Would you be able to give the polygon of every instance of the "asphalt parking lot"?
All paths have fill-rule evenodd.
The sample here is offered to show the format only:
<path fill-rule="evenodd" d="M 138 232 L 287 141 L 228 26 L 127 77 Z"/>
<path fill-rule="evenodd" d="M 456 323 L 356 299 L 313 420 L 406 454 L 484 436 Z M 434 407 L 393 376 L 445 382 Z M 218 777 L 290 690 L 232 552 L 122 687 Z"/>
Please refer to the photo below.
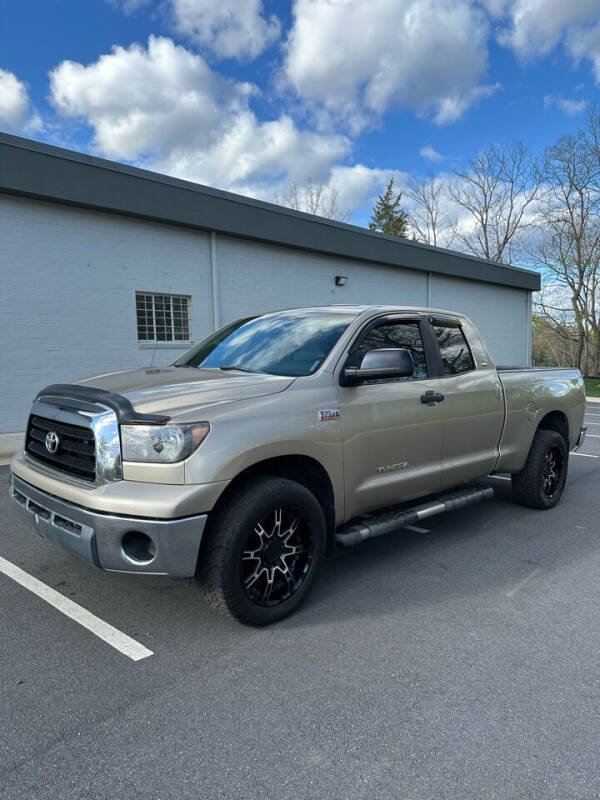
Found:
<path fill-rule="evenodd" d="M 586 800 L 600 797 L 600 536 L 600 404 L 586 415 L 589 435 L 581 454 L 571 457 L 567 490 L 560 506 L 549 512 L 532 511 L 512 505 L 508 480 L 490 479 L 497 491 L 493 501 L 428 521 L 427 528 L 371 540 L 328 561 L 310 600 L 295 616 L 271 628 L 255 630 L 221 619 L 203 605 L 190 585 L 161 578 L 100 573 L 38 538 L 21 523 L 8 503 L 9 468 L 0 467 L 0 556 L 146 647 L 152 654 L 134 661 L 9 577 L 0 572 L 0 797 L 4 800 L 78 798 L 217 799 L 390 798 L 406 800 L 520 798 Z"/>

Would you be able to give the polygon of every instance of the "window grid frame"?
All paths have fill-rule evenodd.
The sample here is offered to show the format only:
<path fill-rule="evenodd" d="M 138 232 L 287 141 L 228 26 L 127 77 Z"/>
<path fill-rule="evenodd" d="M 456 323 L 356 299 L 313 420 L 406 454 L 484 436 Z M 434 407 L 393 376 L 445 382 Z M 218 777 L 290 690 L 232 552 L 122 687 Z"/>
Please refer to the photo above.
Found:
<path fill-rule="evenodd" d="M 137 339 L 139 344 L 180 344 L 184 345 L 190 342 L 190 310 L 191 296 L 187 295 L 136 290 L 136 317 Z"/>

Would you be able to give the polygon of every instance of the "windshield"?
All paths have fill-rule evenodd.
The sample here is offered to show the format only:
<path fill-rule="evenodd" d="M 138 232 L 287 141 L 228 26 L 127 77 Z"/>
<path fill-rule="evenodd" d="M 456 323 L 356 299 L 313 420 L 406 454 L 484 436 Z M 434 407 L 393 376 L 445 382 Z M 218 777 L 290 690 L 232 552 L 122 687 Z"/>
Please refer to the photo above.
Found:
<path fill-rule="evenodd" d="M 341 312 L 322 312 L 286 311 L 237 321 L 208 337 L 175 362 L 175 366 L 237 369 L 286 376 L 305 376 L 314 373 L 320 366 L 353 318 L 352 314 Z"/>

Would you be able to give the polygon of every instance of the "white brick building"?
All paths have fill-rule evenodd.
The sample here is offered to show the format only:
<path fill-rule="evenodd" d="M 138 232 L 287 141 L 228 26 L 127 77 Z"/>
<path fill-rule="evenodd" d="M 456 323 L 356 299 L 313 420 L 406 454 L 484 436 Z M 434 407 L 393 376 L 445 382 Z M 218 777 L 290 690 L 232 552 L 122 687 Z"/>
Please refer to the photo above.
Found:
<path fill-rule="evenodd" d="M 0 133 L 0 376 L 0 433 L 23 430 L 30 399 L 45 385 L 134 366 L 171 363 L 189 344 L 239 316 L 282 307 L 335 303 L 387 303 L 441 307 L 465 313 L 479 326 L 498 364 L 527 364 L 530 352 L 531 292 L 539 287 L 539 275 L 377 234 L 234 195 Z M 345 285 L 336 285 L 336 276 L 346 277 Z M 136 306 L 148 308 L 147 316 L 136 311 Z"/>

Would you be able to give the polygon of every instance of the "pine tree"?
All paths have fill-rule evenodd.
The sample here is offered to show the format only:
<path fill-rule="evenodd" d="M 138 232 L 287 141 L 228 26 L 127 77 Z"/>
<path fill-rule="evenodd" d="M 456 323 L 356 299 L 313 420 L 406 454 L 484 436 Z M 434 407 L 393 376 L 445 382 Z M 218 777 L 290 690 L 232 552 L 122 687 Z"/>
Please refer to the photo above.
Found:
<path fill-rule="evenodd" d="M 401 205 L 402 193 L 395 195 L 393 189 L 394 179 L 391 178 L 384 194 L 379 195 L 372 213 L 371 221 L 368 227 L 372 230 L 399 237 L 406 238 L 408 231 L 408 214 Z"/>

